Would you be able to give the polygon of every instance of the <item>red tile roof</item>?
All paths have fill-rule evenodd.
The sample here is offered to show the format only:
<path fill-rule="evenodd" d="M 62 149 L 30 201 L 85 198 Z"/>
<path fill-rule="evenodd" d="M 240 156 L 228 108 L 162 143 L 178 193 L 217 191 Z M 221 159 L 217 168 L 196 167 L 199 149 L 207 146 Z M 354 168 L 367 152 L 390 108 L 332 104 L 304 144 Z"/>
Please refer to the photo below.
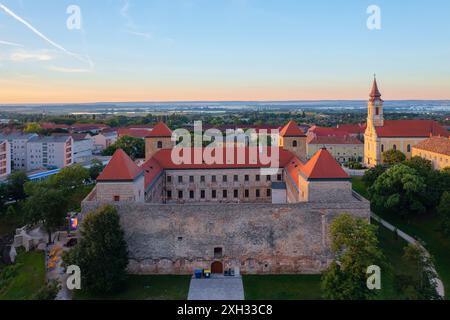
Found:
<path fill-rule="evenodd" d="M 118 149 L 114 154 L 111 160 L 97 179 L 97 181 L 128 181 L 133 180 L 141 174 L 143 170 L 134 163 L 131 159 L 122 149 Z"/>
<path fill-rule="evenodd" d="M 152 158 L 145 163 L 144 163 L 142 167 L 144 171 L 145 175 L 145 188 L 149 188 L 148 187 L 163 171 L 163 169 L 161 165 L 153 158 Z"/>
<path fill-rule="evenodd" d="M 323 145 L 327 144 L 344 145 L 353 144 L 358 145 L 362 145 L 363 143 L 355 137 L 351 136 L 319 136 L 309 135 L 308 138 L 307 143 L 310 144 L 318 144 Z"/>
<path fill-rule="evenodd" d="M 343 130 L 337 128 L 327 127 L 322 127 L 314 126 L 309 129 L 308 134 L 308 135 L 319 136 L 345 136 L 349 134 L 349 133 Z"/>
<path fill-rule="evenodd" d="M 68 130 L 69 128 L 69 126 L 64 124 L 45 123 L 44 123 L 43 123 L 39 126 L 43 129 L 53 130 L 56 129 L 61 129 Z"/>
<path fill-rule="evenodd" d="M 162 122 L 159 123 L 153 127 L 153 129 L 148 135 L 148 137 L 171 137 L 172 135 L 172 131 L 168 128 L 166 124 Z"/>
<path fill-rule="evenodd" d="M 301 168 L 301 172 L 304 177 L 308 179 L 346 179 L 350 177 L 342 168 L 327 150 L 325 148 L 320 150 Z"/>
<path fill-rule="evenodd" d="M 376 130 L 378 137 L 420 137 L 441 136 L 448 137 L 449 133 L 437 122 L 432 120 L 384 120 L 384 126 L 380 127 L 376 127 Z"/>
<path fill-rule="evenodd" d="M 429 151 L 431 152 L 445 155 L 450 156 L 450 139 L 446 137 L 432 137 L 430 138 L 425 140 L 421 142 L 413 148 L 415 148 L 421 150 Z"/>
<path fill-rule="evenodd" d="M 222 154 L 223 157 L 221 163 L 216 164 L 198 163 L 194 163 L 194 152 L 197 151 L 204 152 L 205 149 L 185 148 L 186 152 L 190 151 L 191 155 L 191 163 L 187 164 L 183 163 L 181 164 L 175 163 L 172 157 L 172 149 L 163 149 L 157 152 L 153 157 L 159 164 L 162 168 L 175 170 L 188 169 L 220 169 L 243 168 L 268 168 L 272 165 L 263 163 L 262 164 L 261 157 L 257 156 L 259 151 L 257 147 L 236 147 L 234 150 L 234 157 L 228 162 L 226 156 L 227 147 L 224 146 Z M 282 168 L 295 156 L 290 151 L 280 148 L 271 147 L 269 150 L 265 150 L 263 154 L 274 155 L 274 152 L 279 152 L 279 167 Z M 240 161 L 235 155 L 240 155 L 244 154 L 245 156 L 244 161 Z M 256 155 L 256 160 L 250 157 Z"/>
<path fill-rule="evenodd" d="M 337 128 L 338 130 L 348 132 L 346 133 L 353 134 L 364 134 L 367 128 L 367 124 L 363 123 L 365 124 L 346 124 L 338 125 Z"/>
<path fill-rule="evenodd" d="M 299 128 L 298 124 L 294 121 L 290 121 L 286 126 L 282 128 L 280 132 L 280 136 L 285 137 L 297 137 L 301 136 L 301 137 L 305 136 L 305 133 Z"/>
<path fill-rule="evenodd" d="M 118 129 L 118 137 L 129 136 L 129 137 L 140 138 L 144 138 L 148 136 L 151 132 L 151 130 L 149 129 L 136 129 L 120 128 L 122 129 Z"/>

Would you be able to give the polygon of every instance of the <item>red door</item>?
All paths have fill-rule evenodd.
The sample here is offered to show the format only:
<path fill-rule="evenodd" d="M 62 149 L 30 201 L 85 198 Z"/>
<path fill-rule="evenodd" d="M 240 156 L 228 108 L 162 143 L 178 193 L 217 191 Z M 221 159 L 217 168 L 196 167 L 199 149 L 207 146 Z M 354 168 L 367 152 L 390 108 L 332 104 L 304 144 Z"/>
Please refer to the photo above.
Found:
<path fill-rule="evenodd" d="M 222 262 L 219 262 L 218 261 L 214 262 L 211 266 L 211 272 L 214 274 L 223 274 L 223 266 Z"/>

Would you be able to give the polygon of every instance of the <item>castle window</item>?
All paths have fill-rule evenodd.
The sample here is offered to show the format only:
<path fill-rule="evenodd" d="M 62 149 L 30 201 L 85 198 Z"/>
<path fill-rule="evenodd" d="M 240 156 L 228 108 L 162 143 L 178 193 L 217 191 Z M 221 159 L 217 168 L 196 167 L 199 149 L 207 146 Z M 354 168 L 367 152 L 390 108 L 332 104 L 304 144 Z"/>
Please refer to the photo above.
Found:
<path fill-rule="evenodd" d="M 183 191 L 179 190 L 178 193 L 178 197 L 179 199 L 183 199 Z"/>
<path fill-rule="evenodd" d="M 379 107 L 376 107 L 376 115 L 378 116 L 380 114 L 380 110 Z"/>
<path fill-rule="evenodd" d="M 272 178 L 270 177 L 272 176 L 268 175 L 266 177 L 266 181 L 269 182 L 270 182 Z"/>
<path fill-rule="evenodd" d="M 248 183 L 249 179 L 249 175 L 245 175 L 245 181 L 247 181 Z"/>
<path fill-rule="evenodd" d="M 394 144 L 393 146 L 393 150 L 397 150 L 397 146 Z"/>
<path fill-rule="evenodd" d="M 115 202 L 119 202 L 120 200 L 120 196 L 114 196 L 114 200 Z"/>
<path fill-rule="evenodd" d="M 407 146 L 407 152 L 411 152 L 411 146 L 409 143 Z"/>
<path fill-rule="evenodd" d="M 221 259 L 223 256 L 223 249 L 219 247 L 215 248 L 214 249 L 214 258 L 217 259 Z"/>
<path fill-rule="evenodd" d="M 267 189 L 266 195 L 268 196 L 266 197 L 271 197 L 272 195 L 272 190 L 271 189 Z"/>
<path fill-rule="evenodd" d="M 192 183 L 194 182 L 194 176 L 190 176 L 189 179 L 191 184 Z"/>
<path fill-rule="evenodd" d="M 172 199 L 172 192 L 173 191 L 169 190 L 167 192 L 167 199 L 170 199 L 168 200 Z"/>
<path fill-rule="evenodd" d="M 256 181 L 260 181 L 260 175 L 256 175 Z"/>
<path fill-rule="evenodd" d="M 228 196 L 228 194 L 227 190 L 223 190 L 222 198 L 223 197 L 225 200 Z"/>
<path fill-rule="evenodd" d="M 201 182 L 205 182 L 205 176 L 201 176 L 201 180 L 200 178 Z"/>
<path fill-rule="evenodd" d="M 227 182 L 228 180 L 226 175 L 223 175 L 223 182 Z"/>
<path fill-rule="evenodd" d="M 158 141 L 157 143 L 157 147 L 158 149 L 162 149 L 163 147 L 163 142 L 162 141 Z"/>
<path fill-rule="evenodd" d="M 239 192 L 236 188 L 234 191 L 234 198 L 238 198 L 239 196 Z"/>
<path fill-rule="evenodd" d="M 247 188 L 244 193 L 245 198 L 249 198 L 249 191 Z"/>
<path fill-rule="evenodd" d="M 190 199 L 194 199 L 195 195 L 195 193 L 192 189 L 190 192 Z"/>
<path fill-rule="evenodd" d="M 293 143 L 293 147 L 297 147 L 298 145 L 298 144 L 297 140 L 294 140 Z"/>
<path fill-rule="evenodd" d="M 238 175 L 234 175 L 234 182 L 238 182 L 239 180 L 239 179 Z"/>
<path fill-rule="evenodd" d="M 183 176 L 178 176 L 178 181 L 179 183 L 183 183 Z"/>
<path fill-rule="evenodd" d="M 256 191 L 256 198 L 260 198 L 260 191 L 258 188 Z"/>
<path fill-rule="evenodd" d="M 214 174 L 212 177 L 212 182 L 216 182 L 216 177 Z"/>
<path fill-rule="evenodd" d="M 216 190 L 212 190 L 212 198 L 215 199 L 217 198 L 217 191 Z"/>
<path fill-rule="evenodd" d="M 206 195 L 205 190 L 201 190 L 201 199 L 205 199 Z"/>
<path fill-rule="evenodd" d="M 282 176 L 283 175 L 279 174 L 277 176 L 277 181 L 282 181 Z"/>

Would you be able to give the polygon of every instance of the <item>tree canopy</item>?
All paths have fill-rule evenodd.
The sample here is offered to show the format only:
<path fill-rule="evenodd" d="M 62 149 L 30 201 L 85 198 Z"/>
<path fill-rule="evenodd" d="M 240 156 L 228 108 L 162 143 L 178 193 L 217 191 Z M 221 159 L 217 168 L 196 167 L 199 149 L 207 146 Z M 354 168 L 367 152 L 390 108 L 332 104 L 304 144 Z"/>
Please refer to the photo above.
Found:
<path fill-rule="evenodd" d="M 331 225 L 331 231 L 332 251 L 335 255 L 335 260 L 325 272 L 322 278 L 322 286 L 325 298 L 336 300 L 363 300 L 375 298 L 377 291 L 367 289 L 367 269 L 369 266 L 376 265 L 380 266 L 384 264 L 384 258 L 382 253 L 378 246 L 378 241 L 376 233 L 377 227 L 364 220 L 356 218 L 348 214 L 343 214 L 336 218 Z"/>
<path fill-rule="evenodd" d="M 112 156 L 116 150 L 121 149 L 130 156 L 133 160 L 140 158 L 145 158 L 145 143 L 143 139 L 126 136 L 123 136 L 117 140 L 114 144 L 108 147 L 101 153 L 105 156 Z"/>
<path fill-rule="evenodd" d="M 426 210 L 422 195 L 426 188 L 425 179 L 418 174 L 416 170 L 403 164 L 397 164 L 390 168 L 378 178 L 372 186 L 368 190 L 373 210 L 380 212 L 384 211 L 398 214 L 404 216 L 414 213 L 424 213 Z"/>
<path fill-rule="evenodd" d="M 128 256 L 127 245 L 124 237 L 124 233 L 120 225 L 120 219 L 116 209 L 111 206 L 106 206 L 86 215 L 80 227 L 81 238 L 77 246 L 70 251 L 64 258 L 64 262 L 68 265 L 74 264 L 80 267 L 82 278 L 82 288 L 93 293 L 108 293 L 116 291 L 120 288 L 127 276 L 126 270 L 128 263 Z"/>
<path fill-rule="evenodd" d="M 400 163 L 404 161 L 405 161 L 406 157 L 401 151 L 392 149 L 383 153 L 383 161 L 385 164 L 392 165 Z"/>

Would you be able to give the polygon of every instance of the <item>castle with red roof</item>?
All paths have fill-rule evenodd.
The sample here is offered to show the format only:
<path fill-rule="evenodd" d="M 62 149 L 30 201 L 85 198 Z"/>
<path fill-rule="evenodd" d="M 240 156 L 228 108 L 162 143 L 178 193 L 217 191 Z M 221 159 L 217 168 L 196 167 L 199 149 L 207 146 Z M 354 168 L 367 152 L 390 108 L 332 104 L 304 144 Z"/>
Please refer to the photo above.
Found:
<path fill-rule="evenodd" d="M 315 201 L 321 202 L 352 199 L 352 192 L 350 178 L 325 148 L 319 150 L 306 162 L 306 136 L 295 122 L 291 121 L 281 129 L 279 136 L 279 146 L 261 148 L 257 146 L 241 145 L 226 145 L 213 149 L 212 153 L 208 148 L 177 148 L 172 139 L 172 131 L 163 123 L 159 123 L 146 135 L 146 162 L 141 166 L 137 166 L 123 150 L 118 150 L 97 180 L 96 195 L 97 200 L 118 202 L 129 201 L 156 203 L 200 203 L 204 202 L 223 203 L 293 203 Z M 213 161 L 203 158 L 208 152 Z"/>
<path fill-rule="evenodd" d="M 306 160 L 306 135 L 293 120 L 280 130 L 278 147 L 262 147 L 243 144 L 223 144 L 212 149 L 205 147 L 180 147 L 175 145 L 175 134 L 163 123 L 157 124 L 146 137 L 146 160 L 140 167 L 122 150 L 118 150 L 98 178 L 96 188 L 82 203 L 82 216 L 106 204 L 117 207 L 128 246 L 130 263 L 128 269 L 131 274 L 191 274 L 197 269 L 207 269 L 220 274 L 229 269 L 246 274 L 273 274 L 318 273 L 324 270 L 332 260 L 329 237 L 329 225 L 336 216 L 345 213 L 368 220 L 370 215 L 370 207 L 368 201 L 353 193 L 350 178 L 333 157 L 326 149 L 320 149 L 310 159 Z"/>
<path fill-rule="evenodd" d="M 364 161 L 366 165 L 371 167 L 383 163 L 382 154 L 389 150 L 398 150 L 405 154 L 407 158 L 411 158 L 413 147 L 425 140 L 433 136 L 448 137 L 448 131 L 437 122 L 430 120 L 384 120 L 383 102 L 378 86 L 376 78 L 375 77 L 369 98 L 368 111 L 367 126 L 364 137 L 365 144 L 364 149 Z"/>

